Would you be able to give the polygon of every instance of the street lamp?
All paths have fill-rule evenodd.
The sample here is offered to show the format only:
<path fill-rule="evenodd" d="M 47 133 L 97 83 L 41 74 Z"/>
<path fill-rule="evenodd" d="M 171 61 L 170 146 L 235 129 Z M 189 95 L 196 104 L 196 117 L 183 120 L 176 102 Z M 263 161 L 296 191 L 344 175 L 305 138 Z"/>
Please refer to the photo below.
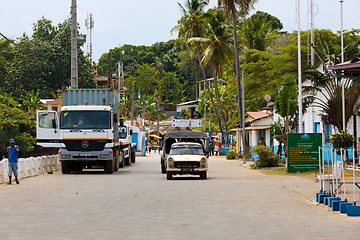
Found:
<path fill-rule="evenodd" d="M 345 79 L 342 78 L 341 80 L 342 86 L 342 112 L 343 130 L 345 131 L 346 126 L 345 121 L 345 95 L 344 91 Z M 344 60 L 344 55 L 343 38 L 343 14 L 342 3 L 345 1 L 343 0 L 338 1 L 341 3 L 341 61 L 343 64 Z"/>

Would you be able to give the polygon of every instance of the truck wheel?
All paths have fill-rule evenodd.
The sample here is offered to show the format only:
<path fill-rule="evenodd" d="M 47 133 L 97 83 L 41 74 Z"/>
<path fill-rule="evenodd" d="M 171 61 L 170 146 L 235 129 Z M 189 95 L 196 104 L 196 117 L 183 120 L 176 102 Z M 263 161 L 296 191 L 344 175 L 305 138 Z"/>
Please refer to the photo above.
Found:
<path fill-rule="evenodd" d="M 118 171 L 119 167 L 119 152 L 117 149 L 116 152 L 114 150 L 115 154 L 115 165 L 114 170 L 115 172 Z"/>
<path fill-rule="evenodd" d="M 105 165 L 105 169 L 106 173 L 111 174 L 114 172 L 114 161 L 112 160 L 107 160 Z"/>
<path fill-rule="evenodd" d="M 167 180 L 172 180 L 172 173 L 171 172 L 167 172 Z"/>
<path fill-rule="evenodd" d="M 166 172 L 166 168 L 163 164 L 161 167 L 161 173 L 165 174 Z"/>
<path fill-rule="evenodd" d="M 129 156 L 126 158 L 125 159 L 125 165 L 128 166 L 131 164 L 131 151 L 129 148 L 128 152 Z"/>
<path fill-rule="evenodd" d="M 131 163 L 135 163 L 136 159 L 136 152 L 134 148 L 133 148 L 131 152 Z"/>
<path fill-rule="evenodd" d="M 120 160 L 119 167 L 119 168 L 123 168 L 124 166 L 124 153 L 122 150 L 120 153 L 120 158 L 119 162 Z"/>
<path fill-rule="evenodd" d="M 67 174 L 70 173 L 70 164 L 66 162 L 61 162 L 61 170 L 63 174 Z"/>
<path fill-rule="evenodd" d="M 200 171 L 200 178 L 203 179 L 207 179 L 207 172 L 206 171 L 202 171 L 201 173 Z"/>

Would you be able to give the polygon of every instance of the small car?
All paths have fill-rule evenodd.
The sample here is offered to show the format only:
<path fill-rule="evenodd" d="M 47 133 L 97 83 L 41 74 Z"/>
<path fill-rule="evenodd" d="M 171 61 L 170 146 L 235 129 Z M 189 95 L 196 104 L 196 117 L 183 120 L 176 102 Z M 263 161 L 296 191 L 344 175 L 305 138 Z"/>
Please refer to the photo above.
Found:
<path fill-rule="evenodd" d="M 187 174 L 195 175 L 199 175 L 201 179 L 207 179 L 208 164 L 208 160 L 207 155 L 204 148 L 202 144 L 194 142 L 180 142 L 176 143 L 172 143 L 169 154 L 166 155 L 164 166 L 165 164 L 166 170 L 167 180 L 171 180 L 173 175 L 179 174 L 180 175 L 189 175 Z"/>

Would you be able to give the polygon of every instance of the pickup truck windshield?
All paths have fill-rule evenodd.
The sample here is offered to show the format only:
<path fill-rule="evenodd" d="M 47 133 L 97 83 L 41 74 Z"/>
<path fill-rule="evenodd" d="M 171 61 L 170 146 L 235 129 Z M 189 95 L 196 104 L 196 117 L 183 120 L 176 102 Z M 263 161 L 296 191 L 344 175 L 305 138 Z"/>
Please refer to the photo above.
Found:
<path fill-rule="evenodd" d="M 61 112 L 60 121 L 60 128 L 63 129 L 110 129 L 111 127 L 111 121 L 110 112 L 108 111 L 93 111 L 89 110 L 85 111 L 79 111 L 81 110 L 77 111 L 65 111 Z"/>
<path fill-rule="evenodd" d="M 204 155 L 204 152 L 201 146 L 197 145 L 192 145 L 186 144 L 188 145 L 183 144 L 185 145 L 178 145 L 172 146 L 170 151 L 170 155 Z"/>

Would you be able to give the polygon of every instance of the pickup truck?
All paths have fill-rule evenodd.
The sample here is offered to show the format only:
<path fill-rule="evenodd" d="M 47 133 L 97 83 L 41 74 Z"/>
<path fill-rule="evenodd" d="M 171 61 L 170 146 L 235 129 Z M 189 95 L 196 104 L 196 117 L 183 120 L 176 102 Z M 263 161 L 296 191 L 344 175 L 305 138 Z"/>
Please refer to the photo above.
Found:
<path fill-rule="evenodd" d="M 208 137 L 205 133 L 188 131 L 181 131 L 175 132 L 165 133 L 163 137 L 163 152 L 161 158 L 161 172 L 167 175 L 167 180 L 171 180 L 174 175 L 199 175 L 201 179 L 207 179 L 208 163 L 208 151 L 206 150 L 209 142 Z"/>

